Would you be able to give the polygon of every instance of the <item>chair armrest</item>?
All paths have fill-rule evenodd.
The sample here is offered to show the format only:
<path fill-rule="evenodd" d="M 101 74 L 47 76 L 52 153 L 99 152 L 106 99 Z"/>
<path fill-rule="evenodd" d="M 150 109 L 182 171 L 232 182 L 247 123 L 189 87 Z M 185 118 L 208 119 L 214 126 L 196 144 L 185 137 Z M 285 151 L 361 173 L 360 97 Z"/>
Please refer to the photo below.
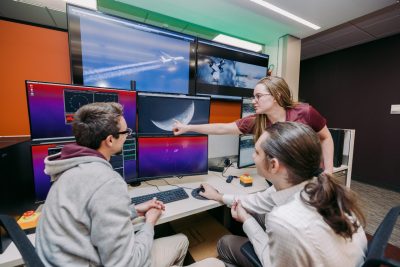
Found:
<path fill-rule="evenodd" d="M 45 267 L 36 253 L 35 248 L 29 240 L 26 235 L 13 218 L 7 215 L 0 215 L 0 225 L 3 226 L 6 231 L 9 235 L 11 239 L 14 243 L 21 255 L 24 261 L 26 267 L 31 267 L 29 266 L 36 267 Z"/>
<path fill-rule="evenodd" d="M 256 267 L 262 267 L 262 265 L 257 255 L 254 250 L 253 246 L 249 240 L 248 242 L 247 242 L 241 246 L 240 251 L 241 251 L 243 255 L 245 255 L 248 260 Z"/>
<path fill-rule="evenodd" d="M 377 267 L 381 266 L 392 267 L 400 267 L 400 262 L 394 260 L 388 259 L 368 259 L 367 262 L 366 260 L 362 266 L 363 267 Z"/>

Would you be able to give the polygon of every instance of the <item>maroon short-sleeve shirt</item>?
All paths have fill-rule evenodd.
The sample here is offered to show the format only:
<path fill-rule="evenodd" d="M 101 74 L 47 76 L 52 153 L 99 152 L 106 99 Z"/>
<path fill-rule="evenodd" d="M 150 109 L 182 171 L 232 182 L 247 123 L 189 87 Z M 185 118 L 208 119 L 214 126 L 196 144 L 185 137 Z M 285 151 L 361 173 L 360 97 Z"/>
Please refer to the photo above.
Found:
<path fill-rule="evenodd" d="M 298 122 L 305 124 L 309 126 L 316 132 L 318 132 L 323 129 L 326 124 L 326 119 L 315 109 L 310 105 L 306 103 L 300 103 L 295 106 L 286 110 L 286 121 Z M 252 115 L 236 120 L 235 122 L 239 129 L 243 134 L 253 134 L 254 132 L 255 123 L 256 115 Z"/>

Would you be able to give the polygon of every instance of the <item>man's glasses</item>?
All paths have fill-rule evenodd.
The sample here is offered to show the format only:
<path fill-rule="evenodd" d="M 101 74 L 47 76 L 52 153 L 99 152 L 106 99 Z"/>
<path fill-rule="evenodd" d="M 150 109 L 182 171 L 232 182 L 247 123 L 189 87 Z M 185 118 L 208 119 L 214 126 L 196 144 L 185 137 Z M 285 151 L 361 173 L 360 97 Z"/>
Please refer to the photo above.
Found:
<path fill-rule="evenodd" d="M 253 97 L 250 99 L 254 100 L 259 101 L 260 98 L 267 95 L 272 95 L 269 93 L 265 93 L 267 94 L 257 94 Z"/>
<path fill-rule="evenodd" d="M 119 134 L 126 134 L 128 136 L 132 135 L 133 131 L 131 128 L 127 128 L 127 130 L 119 132 L 116 133 Z"/>

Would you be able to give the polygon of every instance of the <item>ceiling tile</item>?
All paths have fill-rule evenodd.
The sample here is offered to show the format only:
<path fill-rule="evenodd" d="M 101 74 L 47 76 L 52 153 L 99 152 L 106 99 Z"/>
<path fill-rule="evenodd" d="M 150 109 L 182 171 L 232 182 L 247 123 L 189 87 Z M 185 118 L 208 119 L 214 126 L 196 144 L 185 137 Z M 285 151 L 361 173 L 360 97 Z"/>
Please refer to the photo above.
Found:
<path fill-rule="evenodd" d="M 397 5 L 392 9 L 386 12 L 372 17 L 364 20 L 358 21 L 353 24 L 374 36 L 381 38 L 387 36 L 395 34 L 400 32 L 400 5 Z"/>
<path fill-rule="evenodd" d="M 315 40 L 331 47 L 339 49 L 356 45 L 362 43 L 374 40 L 375 38 L 369 34 L 350 24 L 346 22 L 343 27 L 333 32 L 328 32 L 330 33 L 320 35 Z"/>
<path fill-rule="evenodd" d="M 324 44 L 314 40 L 310 40 L 305 42 L 302 41 L 301 58 L 301 60 L 309 58 L 328 53 L 336 49 L 331 47 L 330 47 Z"/>

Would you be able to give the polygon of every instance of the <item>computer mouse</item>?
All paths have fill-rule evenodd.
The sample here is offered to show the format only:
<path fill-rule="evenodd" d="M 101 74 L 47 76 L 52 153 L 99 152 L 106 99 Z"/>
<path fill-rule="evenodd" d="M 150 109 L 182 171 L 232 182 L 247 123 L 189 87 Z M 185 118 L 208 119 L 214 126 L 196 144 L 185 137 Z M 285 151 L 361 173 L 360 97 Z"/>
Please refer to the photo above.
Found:
<path fill-rule="evenodd" d="M 206 190 L 202 187 L 198 187 L 200 188 L 196 188 L 192 190 L 191 195 L 195 198 L 201 200 L 208 200 L 208 199 L 200 195 L 199 192 L 203 192 Z"/>
<path fill-rule="evenodd" d="M 235 176 L 231 175 L 229 175 L 226 180 L 227 183 L 231 183 L 233 179 L 233 178 L 237 178 Z"/>

